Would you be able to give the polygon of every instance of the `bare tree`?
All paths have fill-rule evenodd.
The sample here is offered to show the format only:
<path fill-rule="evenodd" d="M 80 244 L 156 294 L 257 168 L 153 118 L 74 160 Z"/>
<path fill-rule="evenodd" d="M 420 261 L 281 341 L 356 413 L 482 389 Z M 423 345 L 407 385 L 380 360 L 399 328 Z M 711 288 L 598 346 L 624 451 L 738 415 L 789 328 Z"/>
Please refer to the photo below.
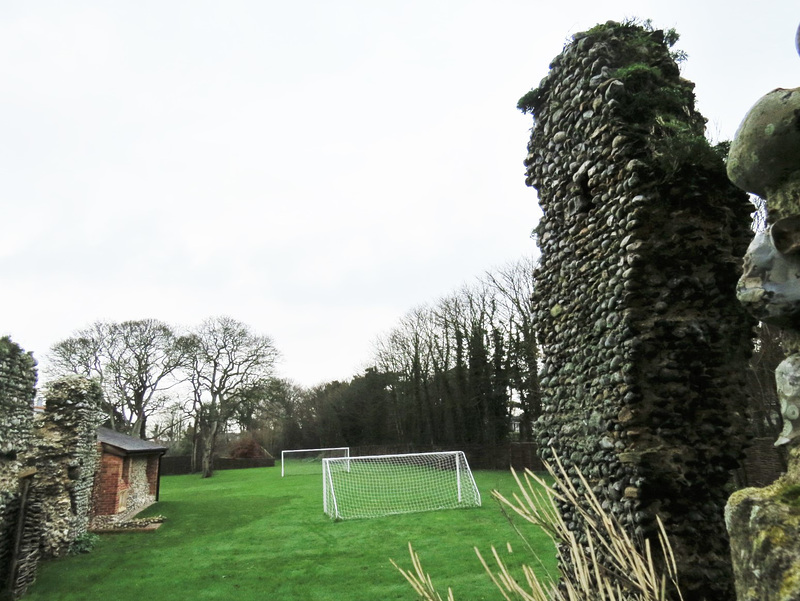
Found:
<path fill-rule="evenodd" d="M 159 402 L 162 408 L 159 411 L 159 419 L 151 426 L 152 438 L 161 442 L 168 442 L 171 446 L 178 445 L 183 439 L 186 433 L 190 421 L 184 410 L 182 403 L 172 396 L 163 396 Z"/>
<path fill-rule="evenodd" d="M 510 344 L 513 328 L 508 322 L 515 307 L 504 301 L 497 287 L 485 281 L 479 281 L 473 285 L 465 286 L 431 306 L 425 305 L 415 308 L 405 315 L 397 326 L 377 341 L 375 359 L 377 369 L 397 375 L 392 381 L 394 423 L 401 438 L 420 443 L 498 442 L 507 436 L 511 386 L 520 379 L 511 380 L 511 352 L 520 346 Z M 519 324 L 523 318 L 514 317 Z"/>
<path fill-rule="evenodd" d="M 264 385 L 272 374 L 279 354 L 270 337 L 253 334 L 247 326 L 229 317 L 219 317 L 206 320 L 190 337 L 190 356 L 189 379 L 192 389 L 192 409 L 203 444 L 202 463 L 202 477 L 210 477 L 213 473 L 213 457 L 217 436 L 234 416 L 237 406 L 247 400 L 247 392 L 257 386 Z"/>
<path fill-rule="evenodd" d="M 161 407 L 159 393 L 175 385 L 178 381 L 175 376 L 186 358 L 186 345 L 166 323 L 153 319 L 120 322 L 99 322 L 54 345 L 50 352 L 51 366 L 50 373 L 54 375 L 73 373 L 99 379 L 102 388 L 112 428 L 122 427 L 137 437 L 145 438 L 147 419 Z"/>
<path fill-rule="evenodd" d="M 74 336 L 61 341 L 52 346 L 47 356 L 50 362 L 48 370 L 48 375 L 53 378 L 68 374 L 81 375 L 90 378 L 96 378 L 102 381 L 103 373 L 102 365 L 104 356 L 103 349 L 103 342 L 107 335 L 107 324 L 98 322 L 83 330 L 76 332 Z"/>
<path fill-rule="evenodd" d="M 162 398 L 157 393 L 175 386 L 180 380 L 175 377 L 180 367 L 186 363 L 188 347 L 185 340 L 177 337 L 169 326 L 157 320 L 147 319 L 112 324 L 106 346 L 106 379 L 122 403 L 131 426 L 131 435 L 144 438 L 147 419 L 162 407 Z"/>
<path fill-rule="evenodd" d="M 777 367 L 786 356 L 781 343 L 781 330 L 762 322 L 757 327 L 753 353 L 750 360 L 750 369 L 747 375 L 747 385 L 750 398 L 750 416 L 753 433 L 757 436 L 776 438 L 780 433 L 782 426 L 779 397 L 777 391 L 774 373 Z"/>
<path fill-rule="evenodd" d="M 510 264 L 494 273 L 487 274 L 489 281 L 500 293 L 501 321 L 506 329 L 509 348 L 509 378 L 511 386 L 516 392 L 515 404 L 520 411 L 520 441 L 531 441 L 533 421 L 541 414 L 541 396 L 538 377 L 538 346 L 535 332 L 531 299 L 533 293 L 535 260 L 531 257 L 524 257 L 520 261 Z"/>

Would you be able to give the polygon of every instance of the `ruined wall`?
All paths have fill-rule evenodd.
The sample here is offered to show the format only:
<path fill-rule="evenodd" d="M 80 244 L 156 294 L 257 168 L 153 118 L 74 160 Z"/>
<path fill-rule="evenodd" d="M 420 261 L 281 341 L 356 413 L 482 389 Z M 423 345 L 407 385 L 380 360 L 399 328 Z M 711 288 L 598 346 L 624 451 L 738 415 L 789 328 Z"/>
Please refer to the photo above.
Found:
<path fill-rule="evenodd" d="M 30 447 L 33 435 L 33 417 L 32 408 L 37 378 L 34 359 L 8 338 L 0 338 L 0 598 L 9 583 L 12 556 L 17 534 L 17 518 L 20 507 L 21 482 L 18 476 L 26 467 L 23 455 Z M 19 569 L 21 588 L 33 580 L 28 562 L 23 562 Z M 38 554 L 34 554 L 33 567 L 34 574 Z"/>
<path fill-rule="evenodd" d="M 35 395 L 36 375 L 36 363 L 31 354 L 25 352 L 8 338 L 0 338 L 0 408 L 3 418 L 3 427 L 0 431 L 0 452 L 6 460 L 12 459 L 22 450 L 27 449 L 32 437 L 33 422 L 31 409 Z"/>
<path fill-rule="evenodd" d="M 527 184 L 536 188 L 544 215 L 536 231 L 542 253 L 533 300 L 544 362 L 541 382 L 544 412 L 536 427 L 544 459 L 552 446 L 569 468 L 580 467 L 607 508 L 639 534 L 652 535 L 656 513 L 664 520 L 678 557 L 682 586 L 691 599 L 731 599 L 733 594 L 727 537 L 722 517 L 729 471 L 736 467 L 745 443 L 743 376 L 749 354 L 751 322 L 734 297 L 740 259 L 750 238 L 748 199 L 728 183 L 722 158 L 704 140 L 704 119 L 694 109 L 693 85 L 682 79 L 661 31 L 610 22 L 576 36 L 555 59 L 540 86 L 521 99 L 519 107 L 535 115 L 527 160 Z M 565 507 L 567 523 L 578 519 Z"/>
<path fill-rule="evenodd" d="M 37 376 L 35 360 L 6 337 L 0 340 L 0 598 L 19 598 L 33 581 L 40 558 L 64 554 L 75 539 L 87 531 L 88 513 L 96 458 L 95 439 L 101 392 L 97 383 L 78 377 L 57 381 L 45 391 L 46 409 L 43 416 L 34 419 L 33 404 Z"/>
<path fill-rule="evenodd" d="M 61 378 L 52 383 L 44 390 L 45 412 L 37 433 L 36 463 L 38 468 L 36 483 L 37 498 L 41 504 L 42 515 L 48 526 L 40 543 L 41 550 L 47 556 L 58 556 L 67 551 L 71 542 L 88 531 L 92 490 L 98 462 L 96 430 L 105 417 L 99 410 L 102 394 L 98 382 L 80 377 Z"/>

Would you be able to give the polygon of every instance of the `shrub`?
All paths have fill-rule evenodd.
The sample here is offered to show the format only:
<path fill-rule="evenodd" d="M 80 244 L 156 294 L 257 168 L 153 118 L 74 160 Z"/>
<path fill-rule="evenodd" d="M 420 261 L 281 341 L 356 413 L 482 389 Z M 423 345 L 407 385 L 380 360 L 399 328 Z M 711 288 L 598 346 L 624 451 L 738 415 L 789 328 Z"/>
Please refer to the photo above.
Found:
<path fill-rule="evenodd" d="M 269 457 L 269 454 L 252 435 L 245 434 L 229 445 L 229 454 L 231 458 L 260 458 Z"/>
<path fill-rule="evenodd" d="M 85 532 L 77 537 L 70 546 L 68 552 L 69 555 L 78 555 L 84 553 L 90 553 L 99 540 L 99 536 L 89 532 Z"/>

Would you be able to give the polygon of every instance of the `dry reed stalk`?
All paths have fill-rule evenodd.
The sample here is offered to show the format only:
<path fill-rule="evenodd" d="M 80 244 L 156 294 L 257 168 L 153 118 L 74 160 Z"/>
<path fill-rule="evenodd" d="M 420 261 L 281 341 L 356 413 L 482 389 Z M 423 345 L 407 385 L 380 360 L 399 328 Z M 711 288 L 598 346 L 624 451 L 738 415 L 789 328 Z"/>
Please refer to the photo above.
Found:
<path fill-rule="evenodd" d="M 657 517 L 659 545 L 662 549 L 666 574 L 660 574 L 654 562 L 649 540 L 645 540 L 640 548 L 618 521 L 605 511 L 581 472 L 577 470 L 582 492 L 573 484 L 561 462 L 555 457 L 556 467 L 544 464 L 556 484 L 553 488 L 530 470 L 524 470 L 524 483 L 512 468 L 512 472 L 520 492 L 512 494 L 513 502 L 494 490 L 491 495 L 500 502 L 502 508 L 510 510 L 526 521 L 543 529 L 556 546 L 561 574 L 560 584 L 548 578 L 543 582 L 530 566 L 522 565 L 523 578 L 521 584 L 510 572 L 495 548 L 491 548 L 496 570 L 492 569 L 476 547 L 476 553 L 485 570 L 506 601 L 666 601 L 683 599 L 678 585 L 676 561 L 662 522 Z M 418 556 L 409 543 L 414 574 L 395 566 L 407 579 L 421 598 L 427 601 L 442 601 L 422 567 Z M 563 519 L 556 502 L 573 506 L 585 523 L 584 532 L 586 542 L 584 547 Z M 452 590 L 448 589 L 447 601 L 454 601 Z"/>
<path fill-rule="evenodd" d="M 677 582 L 677 571 L 673 554 L 662 523 L 658 518 L 659 542 L 663 552 L 666 574 L 660 574 L 654 562 L 649 540 L 645 540 L 640 548 L 617 520 L 607 514 L 580 470 L 576 472 L 582 491 L 575 486 L 557 456 L 554 467 L 546 463 L 546 468 L 555 481 L 555 486 L 551 487 L 541 478 L 529 470 L 525 471 L 524 482 L 513 472 L 521 493 L 513 495 L 513 502 L 494 490 L 492 494 L 499 502 L 530 523 L 540 526 L 551 538 L 556 545 L 561 573 L 561 587 L 550 585 L 548 601 L 573 601 L 593 599 L 613 601 L 632 599 L 644 601 L 668 601 L 668 583 L 671 583 L 678 599 L 682 598 Z M 584 521 L 585 546 L 578 541 L 576 534 L 569 529 L 556 507 L 556 502 L 567 504 L 574 508 Z M 532 598 L 520 594 L 517 598 L 526 600 Z M 484 568 L 488 569 L 485 561 L 481 558 Z M 496 563 L 500 564 L 499 557 L 495 556 Z"/>
<path fill-rule="evenodd" d="M 441 597 L 433 586 L 432 581 L 430 576 L 424 572 L 418 554 L 414 551 L 409 541 L 409 551 L 414 572 L 411 572 L 399 567 L 394 561 L 390 559 L 391 562 L 406 579 L 410 583 L 421 599 L 428 601 L 443 601 Z M 452 590 L 448 588 L 447 601 L 454 601 Z"/>

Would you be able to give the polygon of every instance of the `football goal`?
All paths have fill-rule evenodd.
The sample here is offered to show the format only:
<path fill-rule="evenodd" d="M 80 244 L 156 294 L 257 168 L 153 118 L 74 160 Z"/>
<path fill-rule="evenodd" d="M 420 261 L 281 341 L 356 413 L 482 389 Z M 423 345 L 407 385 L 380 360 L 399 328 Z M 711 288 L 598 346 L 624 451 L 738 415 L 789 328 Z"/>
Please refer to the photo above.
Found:
<path fill-rule="evenodd" d="M 289 475 L 314 474 L 318 474 L 322 472 L 322 462 L 323 458 L 343 458 L 345 459 L 349 457 L 349 447 L 335 447 L 331 448 L 302 449 L 288 450 L 281 451 L 281 476 Z"/>
<path fill-rule="evenodd" d="M 323 459 L 323 503 L 325 513 L 336 520 L 376 517 L 396 514 L 456 508 L 477 507 L 481 505 L 481 498 L 463 451 L 367 456 Z"/>

